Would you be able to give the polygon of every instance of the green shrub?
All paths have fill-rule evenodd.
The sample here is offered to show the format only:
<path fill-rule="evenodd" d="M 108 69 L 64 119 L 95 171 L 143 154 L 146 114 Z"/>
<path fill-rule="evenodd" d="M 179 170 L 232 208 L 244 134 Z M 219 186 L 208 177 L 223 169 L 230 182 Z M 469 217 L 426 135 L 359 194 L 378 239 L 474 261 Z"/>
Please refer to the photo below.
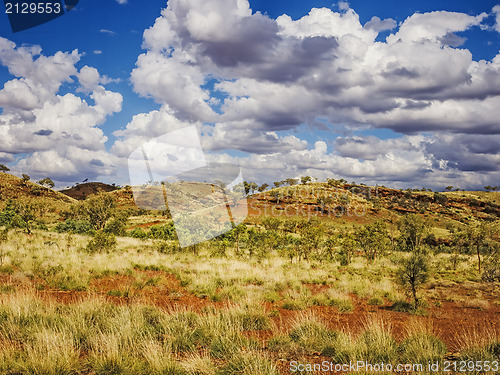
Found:
<path fill-rule="evenodd" d="M 117 243 L 116 238 L 113 234 L 104 232 L 103 230 L 98 230 L 95 235 L 88 243 L 85 250 L 90 253 L 98 253 L 110 251 L 115 249 Z"/>
<path fill-rule="evenodd" d="M 414 305 L 406 301 L 402 300 L 396 300 L 391 307 L 391 308 L 393 311 L 402 312 L 412 312 L 416 309 L 414 309 Z"/>
<path fill-rule="evenodd" d="M 142 239 L 147 237 L 147 235 L 145 231 L 141 228 L 140 227 L 136 227 L 130 232 L 130 236 L 134 238 L 138 238 Z"/>
<path fill-rule="evenodd" d="M 178 243 L 179 242 L 170 242 L 163 240 L 156 244 L 156 249 L 159 253 L 164 254 L 171 254 L 176 253 L 180 251 L 180 247 Z"/>
<path fill-rule="evenodd" d="M 492 341 L 486 345 L 475 345 L 468 348 L 461 353 L 461 360 L 468 361 L 500 361 L 500 342 L 498 339 Z"/>
<path fill-rule="evenodd" d="M 418 289 L 429 279 L 429 262 L 426 256 L 420 253 L 413 252 L 409 258 L 402 260 L 399 268 L 397 272 L 397 276 L 396 281 L 404 288 L 408 295 L 413 298 L 415 308 L 417 308 L 419 304 L 419 300 L 417 294 Z"/>
<path fill-rule="evenodd" d="M 385 304 L 384 303 L 384 301 L 381 297 L 375 296 L 369 299 L 367 303 L 370 305 L 377 305 L 377 306 Z"/>
<path fill-rule="evenodd" d="M 170 222 L 164 225 L 157 225 L 151 226 L 148 236 L 149 238 L 165 240 L 173 240 L 177 239 L 175 229 L 173 222 Z"/>
<path fill-rule="evenodd" d="M 86 220 L 67 219 L 67 220 L 56 225 L 55 230 L 60 233 L 65 232 L 71 232 L 77 234 L 83 234 L 92 235 L 96 233 L 92 226 L 90 222 Z"/>
<path fill-rule="evenodd" d="M 115 217 L 106 223 L 104 230 L 106 233 L 110 233 L 115 235 L 118 236 L 124 236 L 125 234 L 125 221 L 121 218 L 117 218 Z"/>
<path fill-rule="evenodd" d="M 272 291 L 268 291 L 263 295 L 262 299 L 267 302 L 272 303 L 279 301 L 281 299 L 281 295 L 280 297 L 279 293 Z"/>

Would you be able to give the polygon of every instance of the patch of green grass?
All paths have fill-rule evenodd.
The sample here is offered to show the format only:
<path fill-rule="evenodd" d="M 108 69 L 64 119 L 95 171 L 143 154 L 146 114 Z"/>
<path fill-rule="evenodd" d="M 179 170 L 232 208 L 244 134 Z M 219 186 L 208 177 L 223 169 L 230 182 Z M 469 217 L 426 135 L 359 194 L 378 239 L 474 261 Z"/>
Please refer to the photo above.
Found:
<path fill-rule="evenodd" d="M 298 347 L 309 353 L 316 352 L 321 352 L 328 346 L 332 346 L 337 336 L 337 333 L 329 330 L 315 317 L 311 315 L 304 315 L 299 317 L 290 331 L 289 336 L 293 342 L 295 342 Z"/>
<path fill-rule="evenodd" d="M 5 285 L 0 285 L 0 293 L 6 293 L 6 294 L 15 292 L 15 287 L 13 285 L 7 284 L 3 284 Z"/>
<path fill-rule="evenodd" d="M 273 291 L 267 291 L 267 292 L 263 294 L 262 299 L 263 301 L 271 303 L 277 302 L 277 301 L 281 300 L 281 296 L 277 292 Z"/>
<path fill-rule="evenodd" d="M 421 303 L 420 306 L 415 307 L 415 304 L 413 303 L 408 302 L 404 300 L 396 300 L 390 308 L 394 311 L 401 312 L 405 312 L 409 313 L 413 315 L 418 315 L 425 316 L 427 313 L 425 309 L 426 305 L 425 301 Z"/>
<path fill-rule="evenodd" d="M 267 344 L 267 348 L 272 351 L 276 351 L 291 352 L 296 350 L 297 348 L 297 344 L 291 339 L 289 335 L 283 335 L 277 334 L 279 335 L 274 336 L 268 340 Z"/>
<path fill-rule="evenodd" d="M 434 362 L 442 359 L 447 351 L 447 347 L 442 341 L 432 334 L 424 332 L 418 332 L 411 335 L 400 343 L 398 346 L 399 358 L 406 363 L 421 363 Z"/>
<path fill-rule="evenodd" d="M 14 273 L 15 270 L 14 269 L 12 265 L 3 265 L 1 266 L 0 267 L 0 273 L 9 274 L 9 275 Z"/>
<path fill-rule="evenodd" d="M 384 304 L 384 302 L 383 298 L 376 296 L 374 296 L 369 299 L 367 303 L 370 305 L 372 305 L 379 306 Z"/>
<path fill-rule="evenodd" d="M 257 375 L 255 374 L 264 375 L 278 375 L 279 373 L 275 364 L 274 364 L 263 356 L 258 354 L 241 352 L 236 354 L 218 373 L 220 375 Z"/>
<path fill-rule="evenodd" d="M 123 292 L 120 290 L 110 290 L 106 293 L 108 296 L 117 297 L 121 297 L 123 296 Z"/>
<path fill-rule="evenodd" d="M 288 310 L 304 310 L 307 306 L 304 302 L 295 300 L 287 300 L 282 304 L 282 308 Z"/>

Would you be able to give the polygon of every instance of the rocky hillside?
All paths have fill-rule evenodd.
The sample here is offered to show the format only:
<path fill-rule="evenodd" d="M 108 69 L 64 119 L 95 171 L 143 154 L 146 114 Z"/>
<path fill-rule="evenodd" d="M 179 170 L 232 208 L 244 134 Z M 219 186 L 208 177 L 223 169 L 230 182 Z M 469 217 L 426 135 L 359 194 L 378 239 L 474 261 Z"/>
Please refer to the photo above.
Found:
<path fill-rule="evenodd" d="M 111 185 L 99 182 L 88 182 L 84 183 L 78 184 L 68 189 L 62 190 L 60 192 L 77 200 L 83 200 L 90 195 L 98 193 L 102 191 L 105 192 L 111 192 L 120 189 L 114 185 Z"/>

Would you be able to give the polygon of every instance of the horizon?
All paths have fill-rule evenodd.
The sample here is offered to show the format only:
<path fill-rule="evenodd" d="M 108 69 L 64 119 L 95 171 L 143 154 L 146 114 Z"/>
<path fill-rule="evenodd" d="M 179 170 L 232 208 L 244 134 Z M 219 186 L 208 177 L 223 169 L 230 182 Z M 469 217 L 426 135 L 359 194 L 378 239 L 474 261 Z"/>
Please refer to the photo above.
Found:
<path fill-rule="evenodd" d="M 499 1 L 469 2 L 421 1 L 402 4 L 391 0 L 378 5 L 367 1 L 336 2 L 262 1 L 231 0 L 215 1 L 180 0 L 139 2 L 132 0 L 118 0 L 105 3 L 89 0 L 51 22 L 13 34 L 3 8 L 0 35 L 0 164 L 7 165 L 15 175 L 27 174 L 35 181 L 49 176 L 60 190 L 86 179 L 124 186 L 131 183 L 126 162 L 134 149 L 171 131 L 195 125 L 207 160 L 240 165 L 244 180 L 260 184 L 308 175 L 322 181 L 331 178 L 401 189 L 426 187 L 439 192 L 450 186 L 471 191 L 498 185 L 500 174 L 500 7 Z"/>

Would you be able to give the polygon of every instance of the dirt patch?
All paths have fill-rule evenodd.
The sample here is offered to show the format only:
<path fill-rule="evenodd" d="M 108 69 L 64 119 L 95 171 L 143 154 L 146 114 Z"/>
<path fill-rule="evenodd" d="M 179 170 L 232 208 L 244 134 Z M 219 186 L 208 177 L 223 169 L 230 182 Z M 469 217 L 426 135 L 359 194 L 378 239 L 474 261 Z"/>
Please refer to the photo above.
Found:
<path fill-rule="evenodd" d="M 488 284 L 469 283 L 464 285 L 432 286 L 434 297 L 428 299 L 429 303 L 425 316 L 415 316 L 408 313 L 392 311 L 388 300 L 381 306 L 369 305 L 366 300 L 350 294 L 354 309 L 351 313 L 340 313 L 337 307 L 325 306 L 313 306 L 297 312 L 281 308 L 282 301 L 263 304 L 275 326 L 275 331 L 284 332 L 288 331 L 299 316 L 305 313 L 313 313 L 322 319 L 330 329 L 342 330 L 356 334 L 360 333 L 369 321 L 378 316 L 390 327 L 396 340 L 401 341 L 406 337 L 408 326 L 417 322 L 432 326 L 435 334 L 446 344 L 451 352 L 459 351 L 461 346 L 461 337 L 475 331 L 479 333 L 496 331 L 500 333 L 500 283 Z M 198 298 L 182 287 L 175 275 L 162 271 L 136 271 L 133 276 L 121 275 L 111 275 L 92 280 L 87 291 L 40 290 L 35 293 L 42 298 L 59 303 L 78 303 L 85 299 L 96 295 L 104 298 L 111 303 L 122 304 L 139 303 L 153 305 L 167 310 L 181 308 L 185 308 L 201 314 L 206 307 L 222 308 L 232 304 L 228 301 L 213 302 L 205 298 Z M 265 331 L 248 331 L 243 334 L 256 338 L 265 343 L 273 334 L 271 330 Z M 9 275 L 0 275 L 0 285 L 15 285 L 16 292 L 26 288 L 25 284 L 14 283 Z M 485 306 L 468 305 L 466 298 L 479 293 Z M 324 287 L 320 285 L 307 285 L 314 294 L 320 293 Z M 446 300 L 447 296 L 463 297 L 464 301 Z"/>

